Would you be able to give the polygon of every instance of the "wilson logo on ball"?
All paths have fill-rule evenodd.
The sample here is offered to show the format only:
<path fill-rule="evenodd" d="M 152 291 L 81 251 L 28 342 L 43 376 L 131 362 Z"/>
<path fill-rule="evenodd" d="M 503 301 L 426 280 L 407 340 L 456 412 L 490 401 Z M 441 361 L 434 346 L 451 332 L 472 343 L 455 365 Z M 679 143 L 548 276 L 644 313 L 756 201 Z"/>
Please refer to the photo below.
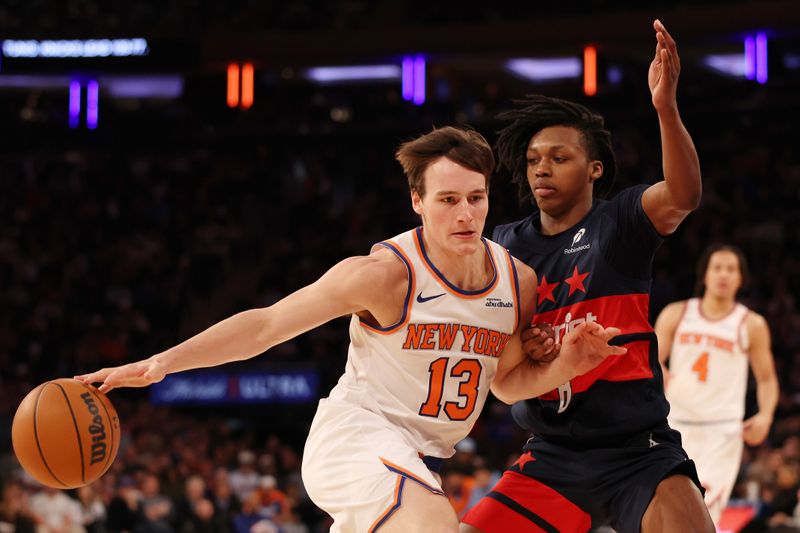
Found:
<path fill-rule="evenodd" d="M 92 436 L 91 453 L 91 460 L 90 464 L 94 465 L 105 460 L 107 452 L 105 425 L 99 409 L 91 393 L 86 392 L 80 395 L 87 407 L 90 413 L 93 415 L 92 424 L 89 425 L 88 430 Z"/>

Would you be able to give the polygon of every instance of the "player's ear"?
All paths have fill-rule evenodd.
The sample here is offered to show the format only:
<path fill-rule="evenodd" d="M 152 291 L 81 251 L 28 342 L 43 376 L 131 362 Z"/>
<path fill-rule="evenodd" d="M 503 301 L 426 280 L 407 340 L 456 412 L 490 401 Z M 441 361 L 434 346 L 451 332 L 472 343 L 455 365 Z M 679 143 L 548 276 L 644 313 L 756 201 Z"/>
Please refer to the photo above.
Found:
<path fill-rule="evenodd" d="M 601 177 L 602 177 L 604 169 L 602 161 L 598 160 L 594 160 L 590 162 L 590 180 L 593 182 Z"/>
<path fill-rule="evenodd" d="M 421 216 L 423 211 L 422 206 L 422 199 L 420 195 L 416 190 L 412 190 L 411 195 L 412 207 L 415 212 L 416 213 Z"/>

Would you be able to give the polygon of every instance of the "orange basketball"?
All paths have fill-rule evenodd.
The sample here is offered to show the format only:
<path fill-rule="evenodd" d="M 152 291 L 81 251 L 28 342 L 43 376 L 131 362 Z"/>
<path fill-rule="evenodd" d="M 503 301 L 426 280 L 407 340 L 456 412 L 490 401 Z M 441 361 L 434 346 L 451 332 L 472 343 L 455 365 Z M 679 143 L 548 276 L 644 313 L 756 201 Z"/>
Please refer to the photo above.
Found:
<path fill-rule="evenodd" d="M 116 411 L 106 396 L 90 385 L 86 385 L 73 379 L 63 378 L 44 383 L 35 388 L 23 399 L 16 412 L 12 426 L 12 441 L 15 454 L 24 469 L 35 479 L 45 485 L 61 489 L 75 488 L 93 482 L 106 472 L 117 454 L 120 438 L 120 425 Z"/>

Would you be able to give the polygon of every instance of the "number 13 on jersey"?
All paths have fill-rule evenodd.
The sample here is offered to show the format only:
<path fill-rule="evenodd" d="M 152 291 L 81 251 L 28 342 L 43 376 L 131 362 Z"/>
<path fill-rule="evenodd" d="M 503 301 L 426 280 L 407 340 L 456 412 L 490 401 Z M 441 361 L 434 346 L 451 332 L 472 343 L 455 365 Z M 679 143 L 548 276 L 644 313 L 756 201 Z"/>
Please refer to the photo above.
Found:
<path fill-rule="evenodd" d="M 458 391 L 458 401 L 450 401 L 444 402 L 444 411 L 448 418 L 455 421 L 462 421 L 467 419 L 475 410 L 482 367 L 479 361 L 475 359 L 461 359 L 454 363 L 448 375 L 447 371 L 450 358 L 443 357 L 433 361 L 429 367 L 429 387 L 426 401 L 420 407 L 419 414 L 423 416 L 438 417 L 442 407 L 442 398 L 446 379 L 450 377 L 459 380 Z"/>

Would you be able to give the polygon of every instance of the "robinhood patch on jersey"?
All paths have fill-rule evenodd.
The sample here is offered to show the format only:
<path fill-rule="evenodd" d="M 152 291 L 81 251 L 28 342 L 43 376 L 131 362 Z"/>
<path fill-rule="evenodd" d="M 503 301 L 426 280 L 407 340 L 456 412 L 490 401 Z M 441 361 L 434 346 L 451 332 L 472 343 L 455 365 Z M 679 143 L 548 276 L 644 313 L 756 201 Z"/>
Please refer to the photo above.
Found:
<path fill-rule="evenodd" d="M 461 324 L 447 323 L 412 323 L 407 325 L 407 335 L 402 348 L 406 350 L 423 350 L 446 351 L 459 350 L 463 352 L 494 357 L 499 357 L 511 337 L 511 335 L 481 327 Z"/>

